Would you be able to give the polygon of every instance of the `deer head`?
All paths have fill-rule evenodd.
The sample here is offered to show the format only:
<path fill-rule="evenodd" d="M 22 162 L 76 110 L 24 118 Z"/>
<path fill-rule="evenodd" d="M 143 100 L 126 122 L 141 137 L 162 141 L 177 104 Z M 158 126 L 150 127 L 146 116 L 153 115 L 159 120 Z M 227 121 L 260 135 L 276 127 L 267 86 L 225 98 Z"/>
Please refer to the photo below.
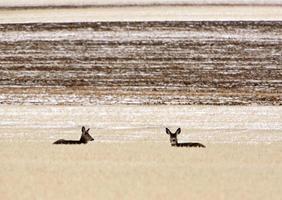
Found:
<path fill-rule="evenodd" d="M 171 146 L 176 146 L 178 142 L 177 137 L 178 134 L 180 134 L 181 130 L 180 128 L 177 129 L 175 133 L 172 133 L 167 127 L 166 129 L 166 133 L 170 136 L 170 140 Z"/>
<path fill-rule="evenodd" d="M 87 131 L 83 125 L 82 130 L 82 134 L 80 140 L 81 142 L 85 144 L 89 141 L 93 141 L 94 140 L 92 136 L 88 133 L 90 129 L 90 128 L 87 129 Z"/>

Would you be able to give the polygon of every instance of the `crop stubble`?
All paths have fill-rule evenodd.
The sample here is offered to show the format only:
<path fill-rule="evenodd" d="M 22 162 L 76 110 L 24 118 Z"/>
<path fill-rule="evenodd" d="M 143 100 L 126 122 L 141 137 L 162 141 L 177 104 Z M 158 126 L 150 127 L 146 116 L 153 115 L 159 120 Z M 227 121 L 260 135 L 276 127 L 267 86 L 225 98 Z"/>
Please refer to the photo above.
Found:
<path fill-rule="evenodd" d="M 256 104 L 267 105 L 281 105 L 282 94 L 282 23 L 278 21 L 235 21 L 231 22 L 225 21 L 199 22 L 102 22 L 80 23 L 56 23 L 0 24 L 0 104 L 50 104 L 73 105 L 112 104 L 118 103 L 125 104 L 177 104 L 242 105 Z"/>

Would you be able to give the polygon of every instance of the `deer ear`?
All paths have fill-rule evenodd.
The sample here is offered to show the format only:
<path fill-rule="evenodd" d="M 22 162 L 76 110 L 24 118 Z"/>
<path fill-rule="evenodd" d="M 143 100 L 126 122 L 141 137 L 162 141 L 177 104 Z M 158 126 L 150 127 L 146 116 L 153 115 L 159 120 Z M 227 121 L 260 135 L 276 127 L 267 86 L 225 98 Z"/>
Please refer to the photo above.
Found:
<path fill-rule="evenodd" d="M 166 132 L 167 134 L 171 134 L 171 131 L 167 128 L 166 127 Z"/>
<path fill-rule="evenodd" d="M 87 132 L 91 129 L 89 127 L 86 132 Z"/>
<path fill-rule="evenodd" d="M 85 132 L 85 127 L 83 125 L 82 130 L 82 132 Z"/>
<path fill-rule="evenodd" d="M 181 128 L 178 128 L 175 133 L 176 134 L 180 134 L 181 130 Z"/>

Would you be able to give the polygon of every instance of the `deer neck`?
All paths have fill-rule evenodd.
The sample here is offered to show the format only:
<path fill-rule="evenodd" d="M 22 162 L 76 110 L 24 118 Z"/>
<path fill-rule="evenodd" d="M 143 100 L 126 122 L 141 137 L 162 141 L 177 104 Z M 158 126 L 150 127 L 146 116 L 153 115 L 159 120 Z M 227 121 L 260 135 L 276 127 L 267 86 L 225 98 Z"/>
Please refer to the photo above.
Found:
<path fill-rule="evenodd" d="M 79 141 L 84 144 L 88 143 L 87 142 L 87 139 L 86 141 L 85 137 L 81 136 L 80 140 Z"/>

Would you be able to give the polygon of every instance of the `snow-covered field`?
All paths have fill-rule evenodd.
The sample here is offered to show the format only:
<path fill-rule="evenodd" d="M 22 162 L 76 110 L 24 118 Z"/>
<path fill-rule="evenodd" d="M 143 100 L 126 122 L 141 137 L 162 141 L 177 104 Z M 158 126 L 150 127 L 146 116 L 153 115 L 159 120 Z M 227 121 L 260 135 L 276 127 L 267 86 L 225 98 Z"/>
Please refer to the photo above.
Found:
<path fill-rule="evenodd" d="M 183 6 L 179 5 L 173 6 L 166 6 L 163 5 L 159 6 L 120 6 L 98 7 L 70 8 L 51 8 L 17 9 L 0 9 L 0 23 L 30 23 L 53 22 L 86 22 L 109 21 L 192 21 L 207 20 L 211 21 L 216 20 L 224 21 L 226 20 L 230 21 L 241 20 L 259 20 L 263 21 L 270 20 L 282 20 L 282 7 L 277 5 L 267 6 L 191 6 Z"/>
<path fill-rule="evenodd" d="M 205 144 L 214 143 L 251 143 L 268 144 L 278 142 L 282 142 L 282 107 L 264 106 L 137 106 L 115 105 L 107 106 L 99 105 L 95 106 L 80 106 L 76 107 L 70 106 L 0 106 L 0 140 L 7 141 L 47 141 L 51 143 L 56 140 L 61 138 L 70 139 L 79 139 L 82 125 L 92 128 L 90 132 L 94 137 L 96 143 L 105 142 L 117 143 L 124 142 L 164 142 L 169 144 L 169 139 L 165 131 L 165 127 L 169 127 L 173 131 L 180 127 L 182 128 L 182 132 L 179 136 L 179 141 L 194 141 L 201 142 Z"/>

